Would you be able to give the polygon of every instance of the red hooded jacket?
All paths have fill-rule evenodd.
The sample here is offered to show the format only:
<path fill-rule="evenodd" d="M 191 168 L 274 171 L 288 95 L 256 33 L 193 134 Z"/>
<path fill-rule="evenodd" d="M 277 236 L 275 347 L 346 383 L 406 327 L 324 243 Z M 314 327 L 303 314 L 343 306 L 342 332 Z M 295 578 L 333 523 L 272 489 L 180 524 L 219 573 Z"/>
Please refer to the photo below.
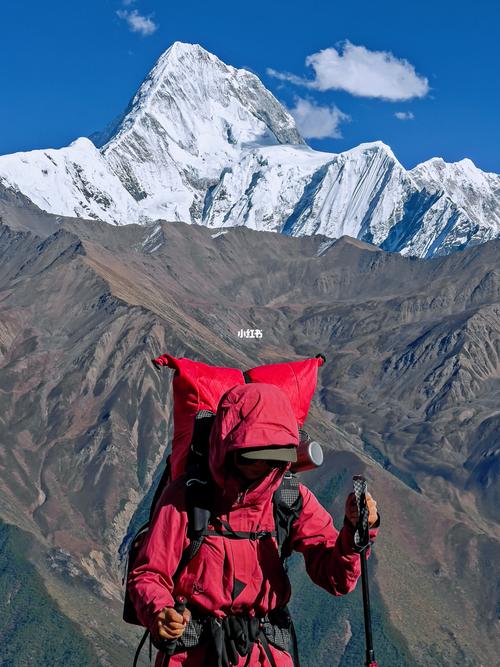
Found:
<path fill-rule="evenodd" d="M 188 544 L 184 481 L 181 477 L 166 488 L 156 508 L 147 537 L 138 555 L 135 568 L 129 574 L 128 587 L 140 621 L 156 636 L 155 615 L 165 607 L 173 607 L 175 595 L 185 595 L 190 609 L 218 617 L 231 615 L 264 616 L 272 609 L 285 607 L 291 595 L 290 583 L 279 556 L 275 539 L 255 540 L 233 539 L 218 535 L 206 537 L 198 553 L 187 565 L 174 584 L 173 576 Z M 218 516 L 229 523 L 234 531 L 275 531 L 272 495 L 280 484 L 285 468 L 275 468 L 264 478 L 245 487 L 226 461 L 228 453 L 245 448 L 298 445 L 299 438 L 296 420 L 289 399 L 278 387 L 269 384 L 255 383 L 232 387 L 221 399 L 210 437 L 209 468 L 218 489 L 215 508 Z M 339 532 L 334 526 L 330 515 L 307 488 L 299 484 L 304 506 L 292 529 L 292 548 L 303 554 L 307 571 L 313 581 L 334 595 L 343 595 L 353 590 L 360 575 L 360 557 L 354 550 L 353 529 L 346 525 Z M 172 656 L 168 664 L 195 667 L 211 664 L 210 646 L 202 645 Z M 250 659 L 241 658 L 239 665 L 270 666 L 261 644 L 255 644 Z M 293 667 L 292 658 L 288 653 L 271 646 L 277 667 Z M 160 666 L 162 658 L 159 653 L 156 664 Z M 372 540 L 377 531 L 370 530 Z"/>

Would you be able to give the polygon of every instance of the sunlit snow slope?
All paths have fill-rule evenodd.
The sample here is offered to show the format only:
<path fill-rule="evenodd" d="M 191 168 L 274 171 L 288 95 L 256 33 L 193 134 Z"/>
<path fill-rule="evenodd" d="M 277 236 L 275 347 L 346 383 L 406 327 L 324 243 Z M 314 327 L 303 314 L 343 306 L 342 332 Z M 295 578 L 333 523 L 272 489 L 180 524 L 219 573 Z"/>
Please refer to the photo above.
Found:
<path fill-rule="evenodd" d="M 142 223 L 158 219 L 179 220 L 218 228 L 245 225 L 253 229 L 279 232 L 294 236 L 320 233 L 333 238 L 346 234 L 404 254 L 426 257 L 443 254 L 496 237 L 500 231 L 500 175 L 483 173 L 468 160 L 449 165 L 437 157 L 407 172 L 387 146 L 380 142 L 364 144 L 338 155 L 311 150 L 300 136 L 292 117 L 253 73 L 228 66 L 199 46 L 175 42 L 158 60 L 117 124 L 93 143 L 84 137 L 61 149 L 39 150 L 0 157 L 0 184 L 22 193 L 43 210 L 60 215 L 100 219 L 113 224 Z"/>

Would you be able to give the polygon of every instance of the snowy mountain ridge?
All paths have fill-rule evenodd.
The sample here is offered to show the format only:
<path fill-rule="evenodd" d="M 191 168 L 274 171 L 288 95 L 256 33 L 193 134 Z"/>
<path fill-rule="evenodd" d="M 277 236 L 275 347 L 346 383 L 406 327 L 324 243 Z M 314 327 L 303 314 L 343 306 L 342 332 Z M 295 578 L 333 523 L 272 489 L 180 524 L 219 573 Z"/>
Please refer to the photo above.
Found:
<path fill-rule="evenodd" d="M 251 72 L 228 66 L 198 45 L 175 43 L 160 57 L 115 127 L 101 137 L 98 147 L 83 137 L 64 148 L 32 151 L 0 156 L 0 184 L 22 193 L 43 210 L 60 215 L 100 219 L 113 224 L 144 223 L 160 219 L 183 221 L 219 228 L 244 225 L 256 230 L 271 231 L 292 235 L 324 234 L 332 239 L 346 234 L 404 254 L 430 257 L 489 240 L 500 234 L 500 175 L 481 172 L 469 159 L 450 165 L 436 157 L 407 172 L 397 160 L 390 148 L 381 142 L 366 143 L 338 154 L 315 151 L 305 144 L 291 115 Z"/>
<path fill-rule="evenodd" d="M 467 158 L 454 163 L 447 163 L 441 158 L 434 158 L 415 167 L 410 173 L 420 187 L 433 187 L 437 191 L 441 189 L 471 217 L 476 219 L 486 226 L 492 225 L 496 236 L 500 231 L 500 209 L 499 205 L 500 191 L 500 178 L 498 174 L 484 172 L 477 168 L 471 160 Z"/>

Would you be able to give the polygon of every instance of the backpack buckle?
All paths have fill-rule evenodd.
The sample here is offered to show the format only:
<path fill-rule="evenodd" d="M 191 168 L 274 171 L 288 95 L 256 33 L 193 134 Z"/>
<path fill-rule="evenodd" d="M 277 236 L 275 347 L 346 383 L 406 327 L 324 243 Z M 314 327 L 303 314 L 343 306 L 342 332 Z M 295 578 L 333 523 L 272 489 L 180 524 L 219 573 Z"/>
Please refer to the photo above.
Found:
<path fill-rule="evenodd" d="M 273 532 L 269 531 L 262 530 L 260 531 L 249 532 L 249 539 L 254 541 L 257 540 L 262 539 L 273 536 Z"/>

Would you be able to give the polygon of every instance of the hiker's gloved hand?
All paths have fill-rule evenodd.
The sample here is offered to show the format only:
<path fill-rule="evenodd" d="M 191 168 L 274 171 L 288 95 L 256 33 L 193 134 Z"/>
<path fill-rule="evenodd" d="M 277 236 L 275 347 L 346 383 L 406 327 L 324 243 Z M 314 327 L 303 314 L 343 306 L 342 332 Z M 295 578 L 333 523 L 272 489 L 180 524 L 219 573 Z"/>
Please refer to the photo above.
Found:
<path fill-rule="evenodd" d="M 354 528 L 357 524 L 359 519 L 359 515 L 355 495 L 354 493 L 350 493 L 346 499 L 345 510 L 345 517 Z M 368 521 L 369 527 L 374 526 L 378 519 L 377 504 L 371 495 L 367 492 L 366 496 L 366 500 L 368 511 Z"/>
<path fill-rule="evenodd" d="M 191 617 L 191 612 L 186 608 L 182 614 L 178 613 L 174 608 L 166 607 L 156 615 L 156 624 L 157 634 L 160 638 L 169 640 L 172 639 L 178 639 L 183 633 L 187 624 Z"/>

